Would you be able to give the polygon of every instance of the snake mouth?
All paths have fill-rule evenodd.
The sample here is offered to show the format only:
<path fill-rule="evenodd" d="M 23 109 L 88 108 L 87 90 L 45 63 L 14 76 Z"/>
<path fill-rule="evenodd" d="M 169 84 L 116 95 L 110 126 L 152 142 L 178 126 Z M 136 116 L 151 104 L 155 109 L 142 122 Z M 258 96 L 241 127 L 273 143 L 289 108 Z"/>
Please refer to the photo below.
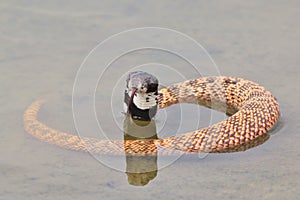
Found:
<path fill-rule="evenodd" d="M 133 99 L 137 91 L 137 88 L 133 88 L 132 91 L 129 102 L 128 107 L 128 114 L 129 112 L 132 117 L 132 111 Z"/>

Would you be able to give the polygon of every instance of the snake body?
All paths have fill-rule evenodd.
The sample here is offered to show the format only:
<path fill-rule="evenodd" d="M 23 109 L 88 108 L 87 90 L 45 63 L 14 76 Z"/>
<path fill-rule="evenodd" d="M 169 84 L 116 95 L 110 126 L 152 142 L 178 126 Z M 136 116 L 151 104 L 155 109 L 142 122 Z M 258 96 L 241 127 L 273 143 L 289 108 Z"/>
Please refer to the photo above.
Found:
<path fill-rule="evenodd" d="M 275 97 L 268 90 L 254 82 L 240 78 L 229 77 L 225 76 L 219 76 L 215 77 L 205 77 L 189 80 L 169 86 L 160 90 L 158 95 L 159 109 L 161 109 L 179 103 L 200 103 L 213 108 L 220 103 L 235 111 L 235 113 L 226 119 L 211 126 L 180 135 L 162 139 L 134 140 L 116 140 L 112 141 L 93 138 L 82 137 L 72 134 L 63 132 L 49 127 L 38 120 L 38 115 L 40 107 L 44 102 L 40 100 L 33 103 L 26 109 L 24 115 L 24 123 L 25 129 L 28 133 L 41 140 L 67 149 L 103 154 L 123 154 L 146 155 L 153 155 L 160 151 L 165 154 L 172 154 L 177 151 L 182 152 L 217 152 L 242 146 L 260 137 L 264 137 L 269 130 L 275 125 L 279 118 L 279 105 Z"/>

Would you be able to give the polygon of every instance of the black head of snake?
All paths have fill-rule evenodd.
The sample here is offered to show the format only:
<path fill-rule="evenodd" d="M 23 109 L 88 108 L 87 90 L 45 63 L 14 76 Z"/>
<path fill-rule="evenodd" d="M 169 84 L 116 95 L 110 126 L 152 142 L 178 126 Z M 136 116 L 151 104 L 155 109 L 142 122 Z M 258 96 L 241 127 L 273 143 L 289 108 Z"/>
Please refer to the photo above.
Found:
<path fill-rule="evenodd" d="M 126 81 L 126 87 L 124 101 L 124 108 L 125 112 L 129 113 L 133 119 L 148 121 L 152 119 L 155 115 L 157 111 L 158 103 L 158 81 L 156 77 L 146 72 L 136 71 L 137 72 L 132 72 L 128 74 Z"/>

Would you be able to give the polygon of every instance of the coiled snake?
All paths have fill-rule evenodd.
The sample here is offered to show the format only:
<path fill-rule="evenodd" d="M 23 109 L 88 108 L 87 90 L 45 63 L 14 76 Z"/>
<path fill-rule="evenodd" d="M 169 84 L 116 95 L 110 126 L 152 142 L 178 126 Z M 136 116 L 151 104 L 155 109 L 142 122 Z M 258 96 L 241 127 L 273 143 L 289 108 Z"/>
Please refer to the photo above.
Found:
<path fill-rule="evenodd" d="M 205 77 L 186 81 L 161 89 L 158 94 L 158 103 L 159 109 L 164 108 L 177 103 L 188 102 L 201 102 L 209 107 L 213 107 L 213 103 L 222 104 L 222 103 L 236 111 L 233 115 L 222 121 L 211 126 L 202 129 L 176 136 L 163 139 L 131 140 L 119 140 L 113 141 L 82 137 L 50 128 L 37 119 L 38 113 L 43 101 L 39 100 L 30 105 L 26 110 L 24 114 L 24 123 L 25 129 L 28 133 L 41 140 L 67 149 L 104 154 L 124 154 L 153 155 L 160 151 L 166 154 L 171 154 L 177 151 L 182 152 L 217 152 L 236 147 L 246 144 L 264 135 L 275 125 L 279 118 L 279 106 L 275 97 L 268 90 L 254 82 L 239 78 L 219 76 L 217 77 Z"/>

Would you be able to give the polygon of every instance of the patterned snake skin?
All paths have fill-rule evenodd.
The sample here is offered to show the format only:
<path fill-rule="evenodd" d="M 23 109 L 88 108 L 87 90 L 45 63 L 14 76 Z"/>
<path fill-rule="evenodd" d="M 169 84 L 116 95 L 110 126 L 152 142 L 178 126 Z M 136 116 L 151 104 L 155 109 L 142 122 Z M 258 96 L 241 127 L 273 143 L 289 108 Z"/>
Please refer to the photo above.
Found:
<path fill-rule="evenodd" d="M 50 128 L 37 119 L 38 112 L 43 101 L 36 101 L 28 107 L 24 114 L 24 125 L 27 132 L 40 140 L 68 149 L 101 154 L 113 154 L 120 155 L 124 154 L 143 155 L 156 155 L 158 151 L 163 154 L 173 154 L 180 152 L 218 152 L 240 150 L 246 149 L 248 144 L 261 138 L 266 141 L 270 137 L 266 133 L 275 125 L 279 118 L 279 106 L 274 96 L 263 87 L 253 82 L 240 78 L 220 76 L 221 77 L 207 77 L 190 80 L 172 85 L 159 91 L 159 108 L 161 109 L 177 103 L 198 103 L 217 110 L 222 105 L 235 111 L 233 115 L 218 123 L 202 129 L 180 135 L 162 139 L 136 140 L 117 140 L 113 141 L 82 137 Z M 256 142 L 251 146 L 255 146 L 261 142 Z"/>

